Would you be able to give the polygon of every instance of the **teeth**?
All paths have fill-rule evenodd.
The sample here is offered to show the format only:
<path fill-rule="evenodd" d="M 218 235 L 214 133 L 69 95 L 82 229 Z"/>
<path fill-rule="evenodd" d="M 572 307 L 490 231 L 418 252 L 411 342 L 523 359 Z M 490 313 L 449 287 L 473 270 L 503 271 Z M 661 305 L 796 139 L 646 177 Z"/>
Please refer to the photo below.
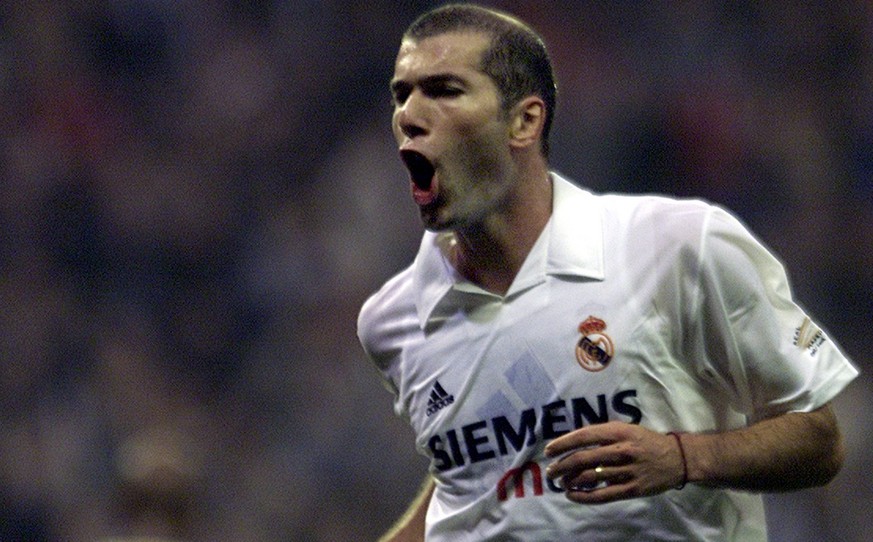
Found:
<path fill-rule="evenodd" d="M 434 173 L 434 168 L 430 161 L 423 155 L 415 151 L 402 151 L 401 156 L 407 168 L 410 172 L 413 182 L 420 188 L 424 190 L 429 189 Z"/>

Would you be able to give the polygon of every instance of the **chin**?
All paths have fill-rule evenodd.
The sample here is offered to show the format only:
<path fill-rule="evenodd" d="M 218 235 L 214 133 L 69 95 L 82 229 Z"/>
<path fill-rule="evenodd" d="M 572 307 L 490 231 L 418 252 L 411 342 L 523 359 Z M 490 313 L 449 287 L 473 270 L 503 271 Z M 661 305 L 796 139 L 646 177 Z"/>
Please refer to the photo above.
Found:
<path fill-rule="evenodd" d="M 428 217 L 422 216 L 422 223 L 425 229 L 432 232 L 439 233 L 443 232 L 452 231 L 451 225 L 437 220 L 434 220 Z"/>
<path fill-rule="evenodd" d="M 428 206 L 420 207 L 420 218 L 423 225 L 427 230 L 435 232 L 441 232 L 450 230 L 452 226 L 451 220 L 448 220 L 440 208 L 434 205 L 430 205 Z"/>

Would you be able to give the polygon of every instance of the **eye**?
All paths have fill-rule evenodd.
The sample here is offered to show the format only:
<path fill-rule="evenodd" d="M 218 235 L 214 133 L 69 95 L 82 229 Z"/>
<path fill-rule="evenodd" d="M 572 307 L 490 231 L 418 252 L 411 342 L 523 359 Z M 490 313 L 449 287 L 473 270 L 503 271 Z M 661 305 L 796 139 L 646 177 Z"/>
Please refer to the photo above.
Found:
<path fill-rule="evenodd" d="M 441 95 L 444 97 L 455 97 L 460 96 L 464 91 L 460 88 L 448 86 L 441 90 Z"/>
<path fill-rule="evenodd" d="M 395 105 L 403 105 L 408 98 L 411 92 L 412 87 L 408 85 L 402 84 L 394 84 L 391 88 L 392 100 Z"/>
<path fill-rule="evenodd" d="M 409 95 L 409 92 L 393 92 L 393 103 L 397 105 L 401 105 L 405 102 Z"/>
<path fill-rule="evenodd" d="M 457 85 L 445 82 L 440 82 L 433 85 L 427 86 L 424 90 L 427 95 L 434 98 L 453 98 L 462 95 L 464 92 L 463 88 Z"/>

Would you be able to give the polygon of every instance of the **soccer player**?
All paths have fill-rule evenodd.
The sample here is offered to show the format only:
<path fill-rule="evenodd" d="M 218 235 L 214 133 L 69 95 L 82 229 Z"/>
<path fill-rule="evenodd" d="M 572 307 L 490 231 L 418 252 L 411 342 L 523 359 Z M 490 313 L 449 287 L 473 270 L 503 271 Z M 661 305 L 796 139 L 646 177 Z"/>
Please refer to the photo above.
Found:
<path fill-rule="evenodd" d="M 411 194 L 426 229 L 415 261 L 372 296 L 361 309 L 357 329 L 364 349 L 394 395 L 396 413 L 410 420 L 419 450 L 431 459 L 423 492 L 384 540 L 472 541 L 651 540 L 767 540 L 761 493 L 825 485 L 840 469 L 843 457 L 840 433 L 829 403 L 858 373 L 830 339 L 792 300 L 783 267 L 730 213 L 707 203 L 650 196 L 601 196 L 585 191 L 549 169 L 548 140 L 556 93 L 550 60 L 541 39 L 526 24 L 507 14 L 471 5 L 449 5 L 422 15 L 404 33 L 390 86 L 394 102 L 393 127 L 401 158 L 409 170 Z"/>

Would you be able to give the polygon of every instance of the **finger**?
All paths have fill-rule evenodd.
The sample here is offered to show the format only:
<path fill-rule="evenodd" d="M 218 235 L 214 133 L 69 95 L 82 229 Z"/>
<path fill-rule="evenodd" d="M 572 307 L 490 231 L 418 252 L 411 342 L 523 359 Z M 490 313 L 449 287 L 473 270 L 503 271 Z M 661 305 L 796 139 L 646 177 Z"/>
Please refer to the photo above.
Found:
<path fill-rule="evenodd" d="M 593 426 L 589 426 L 584 428 L 578 429 L 555 439 L 548 443 L 545 448 L 545 453 L 547 457 L 556 457 L 574 449 L 595 445 L 599 443 L 597 432 L 593 430 Z"/>
<path fill-rule="evenodd" d="M 614 483 L 616 484 L 607 484 L 592 490 L 576 489 L 568 489 L 565 493 L 566 498 L 574 502 L 582 504 L 600 504 L 629 499 L 635 497 L 634 486 L 629 484 Z"/>
<path fill-rule="evenodd" d="M 600 448 L 591 448 L 571 453 L 553 462 L 546 467 L 546 474 L 549 478 L 554 479 L 569 474 L 582 472 L 593 469 L 604 463 L 603 453 Z"/>
<path fill-rule="evenodd" d="M 577 490 L 590 491 L 598 486 L 602 487 L 607 484 L 614 484 L 627 482 L 632 479 L 632 475 L 626 467 L 619 466 L 615 467 L 609 466 L 599 465 L 591 469 L 588 469 L 577 474 L 565 476 L 559 479 L 559 487 Z"/>
<path fill-rule="evenodd" d="M 574 449 L 611 443 L 621 438 L 622 430 L 622 424 L 614 422 L 603 423 L 584 427 L 573 431 L 557 438 L 548 443 L 545 448 L 545 453 L 547 457 L 555 457 Z"/>
<path fill-rule="evenodd" d="M 610 444 L 577 451 L 564 456 L 547 466 L 546 475 L 552 479 L 569 474 L 580 472 L 598 467 L 614 466 L 613 467 L 629 464 L 632 460 L 619 444 Z"/>
<path fill-rule="evenodd" d="M 593 442 L 588 426 L 571 432 L 561 436 L 546 444 L 546 457 L 555 457 L 565 453 L 575 448 L 581 448 L 585 446 L 591 446 Z"/>
<path fill-rule="evenodd" d="M 599 484 L 605 484 L 607 481 L 607 474 L 603 466 L 598 465 L 596 467 L 584 470 L 575 474 L 570 474 L 560 478 L 560 486 L 572 491 L 591 491 L 597 488 Z"/>

